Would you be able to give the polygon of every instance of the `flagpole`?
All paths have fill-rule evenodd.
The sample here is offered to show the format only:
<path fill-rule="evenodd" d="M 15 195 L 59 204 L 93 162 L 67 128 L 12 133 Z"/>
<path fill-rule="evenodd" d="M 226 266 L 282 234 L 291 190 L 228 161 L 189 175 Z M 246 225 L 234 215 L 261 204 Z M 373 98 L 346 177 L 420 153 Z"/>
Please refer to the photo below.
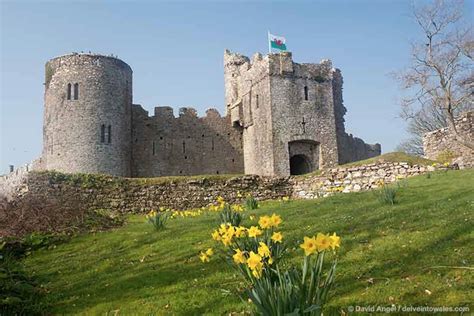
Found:
<path fill-rule="evenodd" d="M 269 55 L 271 52 L 271 46 L 270 37 L 270 33 L 271 32 L 267 31 L 267 38 L 269 50 Z"/>

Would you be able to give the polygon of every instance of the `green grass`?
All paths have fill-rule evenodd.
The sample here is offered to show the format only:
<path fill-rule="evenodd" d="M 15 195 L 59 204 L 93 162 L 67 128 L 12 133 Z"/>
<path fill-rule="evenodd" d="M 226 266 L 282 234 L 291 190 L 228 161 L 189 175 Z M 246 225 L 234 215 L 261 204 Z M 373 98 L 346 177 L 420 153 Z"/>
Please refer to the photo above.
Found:
<path fill-rule="evenodd" d="M 434 161 L 416 156 L 409 155 L 405 153 L 401 152 L 392 152 L 364 160 L 353 162 L 346 164 L 342 165 L 342 167 L 346 167 L 359 166 L 376 163 L 389 162 L 406 162 L 412 165 L 416 164 L 423 165 L 430 165 L 436 162 Z"/>
<path fill-rule="evenodd" d="M 301 200 L 284 203 L 275 201 L 262 203 L 260 208 L 249 214 L 270 214 L 274 211 L 283 217 L 282 230 L 291 250 L 287 256 L 289 263 L 300 263 L 303 251 L 297 247 L 304 236 L 321 232 L 336 232 L 343 237 L 335 286 L 330 306 L 340 309 L 352 305 L 399 305 L 465 306 L 474 301 L 473 282 L 473 253 L 474 235 L 472 227 L 474 211 L 474 170 L 433 173 L 431 177 L 421 176 L 409 179 L 399 190 L 397 205 L 382 204 L 373 192 L 343 194 L 318 200 Z M 196 257 L 199 251 L 215 245 L 209 235 L 217 223 L 217 213 L 199 217 L 170 220 L 165 230 L 157 232 L 145 220 L 143 216 L 131 216 L 126 226 L 110 231 L 79 236 L 53 249 L 36 251 L 24 260 L 25 267 L 49 292 L 45 299 L 53 314 L 129 314 L 218 315 L 251 310 L 251 306 L 236 296 L 239 287 L 243 287 L 243 279 L 230 267 L 215 258 L 205 265 Z M 472 267 L 470 270 L 457 267 Z"/>

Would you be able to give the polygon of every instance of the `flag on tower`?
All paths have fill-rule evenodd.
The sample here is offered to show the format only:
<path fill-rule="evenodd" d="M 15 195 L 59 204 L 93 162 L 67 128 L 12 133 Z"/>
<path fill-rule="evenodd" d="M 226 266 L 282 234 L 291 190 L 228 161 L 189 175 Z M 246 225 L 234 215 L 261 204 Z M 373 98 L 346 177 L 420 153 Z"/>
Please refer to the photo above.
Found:
<path fill-rule="evenodd" d="M 286 39 L 283 37 L 274 35 L 269 32 L 268 33 L 269 47 L 270 53 L 272 48 L 277 49 L 281 51 L 285 51 L 287 50 L 286 45 Z"/>

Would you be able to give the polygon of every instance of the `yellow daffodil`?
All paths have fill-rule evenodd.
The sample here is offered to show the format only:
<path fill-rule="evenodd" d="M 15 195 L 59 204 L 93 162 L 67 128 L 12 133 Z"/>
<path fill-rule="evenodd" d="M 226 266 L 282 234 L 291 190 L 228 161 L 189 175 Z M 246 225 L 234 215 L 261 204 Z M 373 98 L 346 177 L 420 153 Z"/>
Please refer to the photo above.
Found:
<path fill-rule="evenodd" d="M 333 250 L 337 247 L 340 247 L 340 237 L 335 234 L 337 233 L 333 233 L 333 235 L 329 236 L 330 242 L 330 246 Z"/>
<path fill-rule="evenodd" d="M 228 225 L 226 224 L 221 224 L 219 229 L 218 232 L 222 235 L 227 233 Z"/>
<path fill-rule="evenodd" d="M 270 257 L 271 253 L 270 250 L 267 245 L 263 242 L 259 242 L 258 253 L 261 257 Z"/>
<path fill-rule="evenodd" d="M 229 246 L 232 242 L 232 236 L 228 235 L 229 234 L 224 234 L 222 237 L 222 242 L 224 245 L 225 246 Z"/>
<path fill-rule="evenodd" d="M 282 199 L 282 201 L 287 202 L 289 201 L 289 197 L 288 196 L 284 196 Z"/>
<path fill-rule="evenodd" d="M 260 278 L 262 273 L 262 269 L 260 268 L 261 269 L 256 269 L 252 270 L 252 274 L 255 278 L 259 279 Z"/>
<path fill-rule="evenodd" d="M 251 215 L 250 214 L 249 219 L 253 221 L 255 218 L 255 216 Z"/>
<path fill-rule="evenodd" d="M 247 259 L 247 263 L 248 267 L 252 270 L 256 270 L 261 269 L 261 268 L 263 265 L 262 261 L 262 257 L 258 254 L 257 254 L 252 251 L 249 254 L 249 258 Z"/>
<path fill-rule="evenodd" d="M 236 205 L 232 205 L 232 210 L 238 212 L 243 212 L 244 210 L 243 206 L 238 204 L 234 204 Z"/>
<path fill-rule="evenodd" d="M 214 253 L 212 248 L 208 248 L 205 253 L 207 256 L 212 256 Z"/>
<path fill-rule="evenodd" d="M 208 257 L 205 253 L 201 252 L 199 257 L 202 262 L 208 262 L 210 261 L 209 256 Z"/>
<path fill-rule="evenodd" d="M 314 237 L 310 238 L 308 237 L 304 237 L 304 242 L 300 246 L 304 251 L 305 252 L 305 256 L 308 256 L 316 252 L 317 248 L 316 244 L 316 240 Z"/>
<path fill-rule="evenodd" d="M 270 220 L 271 226 L 276 227 L 278 227 L 280 223 L 281 225 L 282 220 L 280 216 L 275 214 L 274 212 L 270 218 Z"/>
<path fill-rule="evenodd" d="M 229 226 L 226 233 L 228 235 L 232 238 L 235 234 L 235 232 L 236 230 L 234 226 L 230 225 Z"/>
<path fill-rule="evenodd" d="M 268 216 L 261 216 L 259 219 L 258 223 L 262 229 L 264 229 L 268 228 L 272 226 L 271 218 Z"/>
<path fill-rule="evenodd" d="M 262 234 L 262 231 L 256 226 L 251 226 L 248 230 L 248 236 L 251 237 L 256 237 Z"/>
<path fill-rule="evenodd" d="M 221 240 L 221 236 L 217 230 L 215 230 L 212 234 L 212 238 L 217 241 L 220 241 Z"/>
<path fill-rule="evenodd" d="M 316 244 L 317 250 L 318 252 L 323 251 L 329 248 L 331 243 L 331 241 L 329 237 L 329 235 L 320 233 L 318 233 L 316 237 Z"/>
<path fill-rule="evenodd" d="M 220 203 L 224 203 L 225 201 L 225 200 L 222 196 L 218 196 L 217 198 L 217 202 Z"/>
<path fill-rule="evenodd" d="M 272 235 L 271 240 L 275 242 L 276 243 L 280 243 L 282 242 L 283 236 L 281 232 L 274 232 Z"/>
<path fill-rule="evenodd" d="M 237 191 L 237 196 L 238 198 L 242 198 L 243 197 L 241 193 L 239 192 L 241 191 Z"/>
<path fill-rule="evenodd" d="M 245 264 L 246 262 L 246 258 L 243 252 L 239 249 L 234 249 L 235 253 L 233 256 L 233 259 L 236 264 Z"/>
<path fill-rule="evenodd" d="M 271 257 L 269 257 L 268 262 L 269 265 L 272 265 L 274 262 L 273 258 Z"/>
<path fill-rule="evenodd" d="M 240 226 L 235 229 L 235 236 L 239 238 L 241 237 L 245 237 L 246 228 L 242 226 Z"/>

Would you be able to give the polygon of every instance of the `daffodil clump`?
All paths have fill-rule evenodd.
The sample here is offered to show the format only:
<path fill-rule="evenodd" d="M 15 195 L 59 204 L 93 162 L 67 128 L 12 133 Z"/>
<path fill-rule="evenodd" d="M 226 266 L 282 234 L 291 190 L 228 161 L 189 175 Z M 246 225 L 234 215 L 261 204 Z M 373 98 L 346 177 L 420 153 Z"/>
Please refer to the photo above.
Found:
<path fill-rule="evenodd" d="M 248 291 L 249 297 L 254 304 L 258 314 L 265 315 L 322 315 L 323 311 L 328 299 L 328 294 L 334 282 L 335 270 L 337 262 L 336 255 L 336 250 L 340 247 L 341 239 L 334 232 L 332 235 L 319 233 L 314 236 L 304 238 L 303 242 L 300 246 L 304 252 L 304 258 L 301 268 L 291 267 L 285 271 L 277 267 L 270 270 L 271 273 L 264 275 L 260 278 L 255 279 L 251 287 Z M 333 258 L 332 263 L 328 271 L 324 274 L 323 265 L 326 252 L 333 254 Z"/>
<path fill-rule="evenodd" d="M 276 230 L 282 222 L 281 216 L 274 214 L 270 216 L 261 216 L 258 221 L 258 225 L 247 227 L 241 225 L 237 226 L 227 223 L 221 224 L 219 228 L 212 232 L 212 239 L 220 243 L 224 246 L 224 252 L 227 259 L 237 265 L 238 269 L 249 279 L 261 277 L 263 272 L 267 270 L 279 260 L 285 248 L 282 246 L 283 234 Z"/>
<path fill-rule="evenodd" d="M 202 208 L 198 209 L 194 209 L 181 211 L 173 210 L 171 214 L 171 218 L 175 218 L 182 217 L 180 218 L 191 217 L 196 217 L 202 215 L 206 210 L 206 208 Z"/>
<path fill-rule="evenodd" d="M 233 212 L 242 212 L 245 210 L 243 206 L 239 204 L 233 204 L 231 205 L 226 202 L 222 196 L 218 196 L 215 203 L 211 203 L 206 207 L 196 208 L 185 210 L 175 210 L 170 208 L 160 207 L 159 210 L 161 212 L 170 214 L 169 217 L 170 219 L 181 218 L 195 217 L 200 216 L 209 212 L 222 212 L 226 207 L 230 207 Z"/>
<path fill-rule="evenodd" d="M 254 210 L 258 208 L 259 207 L 258 202 L 254 196 L 250 194 L 249 193 L 246 197 L 245 201 L 245 205 L 247 210 Z"/>
<path fill-rule="evenodd" d="M 222 223 L 211 235 L 213 240 L 222 244 L 225 258 L 237 267 L 248 283 L 247 295 L 254 304 L 258 314 L 267 315 L 284 315 L 289 314 L 300 315 L 303 310 L 303 315 L 321 315 L 324 305 L 327 301 L 329 291 L 333 284 L 337 259 L 337 251 L 341 244 L 341 238 L 335 233 L 331 234 L 319 233 L 314 236 L 306 237 L 299 246 L 305 254 L 301 268 L 291 267 L 282 270 L 279 263 L 285 249 L 284 234 L 279 230 L 283 220 L 276 214 L 259 216 L 258 224 L 247 227 L 241 225 L 237 226 L 227 223 Z M 214 250 L 210 248 L 205 251 L 200 252 L 199 257 L 202 262 L 209 262 Z M 324 257 L 327 252 L 334 259 L 328 271 L 324 274 L 323 267 Z"/>
<path fill-rule="evenodd" d="M 209 248 L 205 251 L 201 251 L 199 255 L 200 260 L 205 263 L 210 261 L 210 257 L 214 254 L 214 252 L 212 248 Z"/>
<path fill-rule="evenodd" d="M 336 187 L 332 187 L 328 190 L 332 193 L 338 193 L 343 191 L 344 189 L 344 187 L 340 186 L 334 186 Z"/>
<path fill-rule="evenodd" d="M 149 223 L 153 225 L 156 230 L 160 230 L 164 228 L 166 222 L 170 216 L 168 211 L 159 209 L 161 210 L 160 211 L 152 210 L 146 215 L 146 218 Z"/>
<path fill-rule="evenodd" d="M 290 197 L 289 196 L 285 196 L 281 198 L 281 201 L 284 203 L 288 203 L 290 201 Z"/>

